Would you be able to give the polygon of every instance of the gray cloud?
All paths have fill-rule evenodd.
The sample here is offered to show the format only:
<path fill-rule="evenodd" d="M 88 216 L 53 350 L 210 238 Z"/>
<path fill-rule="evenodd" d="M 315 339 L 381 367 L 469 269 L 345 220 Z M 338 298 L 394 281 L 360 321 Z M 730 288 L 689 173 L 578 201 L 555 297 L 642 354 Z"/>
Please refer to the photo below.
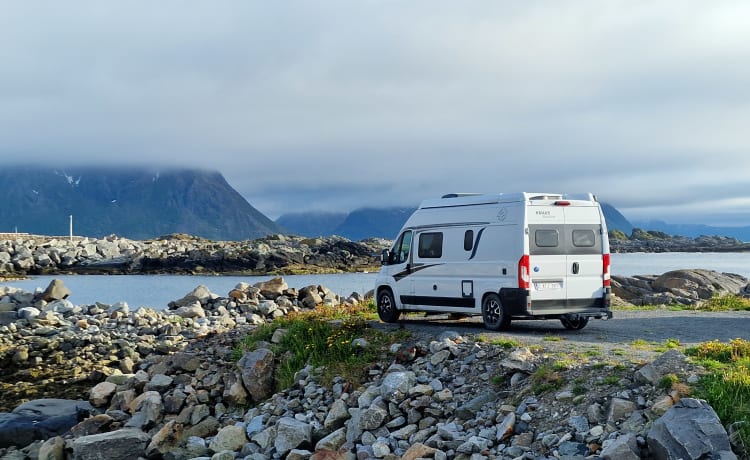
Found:
<path fill-rule="evenodd" d="M 450 2 L 338 1 L 277 3 L 254 1 L 171 1 L 156 2 L 77 1 L 45 4 L 5 2 L 0 19 L 0 161 L 176 165 L 217 169 L 254 205 L 271 216 L 307 209 L 347 210 L 362 206 L 409 205 L 450 191 L 591 191 L 618 207 L 629 217 L 712 223 L 747 223 L 739 203 L 750 198 L 750 141 L 746 127 L 750 114 L 750 27 L 750 5 L 740 1 L 591 2 Z M 735 201 L 725 201 L 729 189 Z"/>

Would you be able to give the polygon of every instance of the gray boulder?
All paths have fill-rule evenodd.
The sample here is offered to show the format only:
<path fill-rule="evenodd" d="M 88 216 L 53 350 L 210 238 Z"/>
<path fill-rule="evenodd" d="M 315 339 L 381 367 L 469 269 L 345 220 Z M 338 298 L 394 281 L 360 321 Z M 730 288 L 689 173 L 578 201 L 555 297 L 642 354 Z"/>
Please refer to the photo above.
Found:
<path fill-rule="evenodd" d="M 310 425 L 290 417 L 283 417 L 278 421 L 276 438 L 274 444 L 277 454 L 283 455 L 293 449 L 303 447 L 310 443 L 312 439 L 312 430 Z"/>
<path fill-rule="evenodd" d="M 71 291 L 65 286 L 62 280 L 57 279 L 53 279 L 45 290 L 42 294 L 42 299 L 49 302 L 56 300 L 62 300 L 67 299 L 71 295 Z"/>
<path fill-rule="evenodd" d="M 78 400 L 50 399 L 39 399 L 22 404 L 9 413 L 0 413 L 0 448 L 12 446 L 24 447 L 36 440 L 42 440 L 66 433 L 84 417 L 88 415 L 93 409 L 89 402 Z"/>
<path fill-rule="evenodd" d="M 654 459 L 659 460 L 696 460 L 709 458 L 727 460 L 733 460 L 737 458 L 731 451 L 729 437 L 720 420 L 713 409 L 706 401 L 689 398 L 683 398 L 654 423 L 647 436 L 649 449 Z"/>
<path fill-rule="evenodd" d="M 245 353 L 237 364 L 242 376 L 242 381 L 248 394 L 257 402 L 265 400 L 273 393 L 274 387 L 273 370 L 274 372 L 274 353 L 268 349 L 262 348 L 261 349 Z"/>
<path fill-rule="evenodd" d="M 138 429 L 130 428 L 126 428 L 117 431 L 102 433 L 76 438 L 72 443 L 74 460 L 103 460 L 107 459 L 134 460 L 145 456 L 145 449 L 150 439 L 149 435 Z"/>

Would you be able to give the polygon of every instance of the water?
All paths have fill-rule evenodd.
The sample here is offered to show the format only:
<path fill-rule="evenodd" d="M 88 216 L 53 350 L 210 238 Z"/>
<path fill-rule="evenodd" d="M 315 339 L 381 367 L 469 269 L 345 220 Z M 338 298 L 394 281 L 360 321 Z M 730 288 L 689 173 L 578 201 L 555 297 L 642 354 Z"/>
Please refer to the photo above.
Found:
<path fill-rule="evenodd" d="M 721 272 L 738 274 L 750 279 L 750 253 L 686 253 L 674 252 L 672 253 L 621 253 L 611 255 L 611 274 L 625 276 L 659 274 L 678 269 L 707 269 Z"/>
<path fill-rule="evenodd" d="M 269 280 L 274 276 L 231 276 L 211 275 L 207 276 L 179 275 L 58 275 L 56 276 L 39 276 L 24 280 L 1 283 L 33 292 L 37 288 L 45 289 L 52 279 L 61 279 L 72 293 L 68 300 L 78 305 L 100 303 L 110 304 L 125 300 L 131 307 L 145 306 L 160 309 L 166 308 L 169 302 L 183 297 L 199 285 L 204 285 L 212 292 L 220 296 L 226 296 L 240 281 L 252 284 Z M 373 289 L 376 273 L 348 273 L 346 274 L 296 275 L 283 276 L 289 287 L 298 289 L 311 285 L 323 285 L 339 295 L 348 296 L 355 291 L 363 294 Z"/>
<path fill-rule="evenodd" d="M 101 302 L 109 304 L 125 300 L 131 307 L 145 306 L 159 309 L 165 308 L 169 302 L 181 298 L 199 285 L 204 285 L 217 295 L 224 296 L 239 282 L 255 283 L 271 279 L 271 276 L 199 276 L 177 275 L 60 275 L 56 276 L 40 276 L 25 280 L 8 282 L 4 284 L 32 291 L 45 288 L 53 278 L 61 279 L 72 292 L 69 301 L 79 305 Z M 612 274 L 627 276 L 642 274 L 659 274 L 676 269 L 702 268 L 738 274 L 750 279 L 750 254 L 744 253 L 626 253 L 612 255 Z M 347 296 L 353 292 L 365 293 L 374 287 L 376 273 L 354 273 L 350 274 L 310 275 L 292 275 L 283 277 L 289 286 L 297 289 L 310 285 L 323 285 L 340 295 Z"/>

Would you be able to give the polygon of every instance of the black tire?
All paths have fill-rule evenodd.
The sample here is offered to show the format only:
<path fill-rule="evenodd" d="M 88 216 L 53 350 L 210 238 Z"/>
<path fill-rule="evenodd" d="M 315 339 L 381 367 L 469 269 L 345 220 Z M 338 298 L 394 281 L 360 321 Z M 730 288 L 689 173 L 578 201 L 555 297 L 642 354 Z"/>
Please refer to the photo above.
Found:
<path fill-rule="evenodd" d="M 378 293 L 377 302 L 377 310 L 380 320 L 387 323 L 393 323 L 397 321 L 401 313 L 397 308 L 392 292 L 388 289 L 383 289 Z"/>
<path fill-rule="evenodd" d="M 580 330 L 584 328 L 588 324 L 589 318 L 587 317 L 577 317 L 575 318 L 561 318 L 560 320 L 562 324 L 566 329 L 571 330 Z"/>
<path fill-rule="evenodd" d="M 482 306 L 482 315 L 484 324 L 487 329 L 494 331 L 498 331 L 506 328 L 510 325 L 511 319 L 504 310 L 500 297 L 496 294 L 489 294 L 483 299 Z"/>

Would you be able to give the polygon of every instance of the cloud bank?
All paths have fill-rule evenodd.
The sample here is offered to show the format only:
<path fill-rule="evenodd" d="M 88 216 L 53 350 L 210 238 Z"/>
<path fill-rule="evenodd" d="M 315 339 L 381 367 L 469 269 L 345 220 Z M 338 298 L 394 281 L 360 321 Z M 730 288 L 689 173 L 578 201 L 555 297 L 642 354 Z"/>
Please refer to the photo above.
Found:
<path fill-rule="evenodd" d="M 273 218 L 283 213 L 310 209 L 340 211 L 365 206 L 414 205 L 422 199 L 458 191 L 501 192 L 519 191 L 592 192 L 618 207 L 628 218 L 729 225 L 749 224 L 750 140 L 746 128 L 750 115 L 750 6 L 747 2 L 505 1 L 450 2 L 342 1 L 312 2 L 198 1 L 140 1 L 4 2 L 0 14 L 0 161 L 66 164 L 132 164 L 199 167 L 218 170 L 252 204 Z"/>

